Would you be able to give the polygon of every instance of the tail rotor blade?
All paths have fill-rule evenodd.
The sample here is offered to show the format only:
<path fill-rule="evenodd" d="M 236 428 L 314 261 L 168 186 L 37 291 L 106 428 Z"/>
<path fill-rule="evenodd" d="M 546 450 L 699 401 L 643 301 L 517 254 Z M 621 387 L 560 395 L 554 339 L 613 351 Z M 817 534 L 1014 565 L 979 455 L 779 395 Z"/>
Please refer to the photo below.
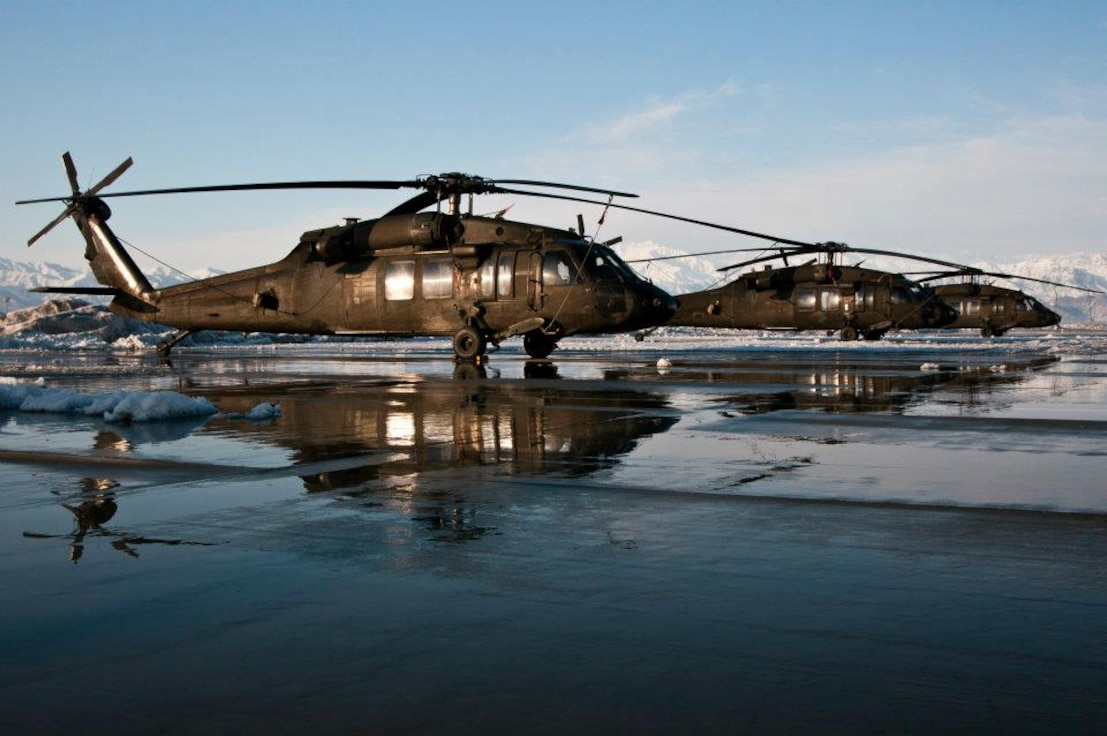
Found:
<path fill-rule="evenodd" d="M 129 167 L 133 165 L 133 159 L 129 157 L 118 166 L 97 184 L 86 192 L 84 196 L 95 196 L 99 191 L 108 186 L 119 178 Z"/>
<path fill-rule="evenodd" d="M 69 206 L 56 218 L 28 240 L 28 247 L 32 246 L 34 243 L 67 218 L 74 212 L 74 206 Z"/>
<path fill-rule="evenodd" d="M 72 191 L 74 195 L 80 194 L 80 189 L 75 165 L 69 152 L 67 151 L 62 156 L 63 165 L 65 169 Z"/>

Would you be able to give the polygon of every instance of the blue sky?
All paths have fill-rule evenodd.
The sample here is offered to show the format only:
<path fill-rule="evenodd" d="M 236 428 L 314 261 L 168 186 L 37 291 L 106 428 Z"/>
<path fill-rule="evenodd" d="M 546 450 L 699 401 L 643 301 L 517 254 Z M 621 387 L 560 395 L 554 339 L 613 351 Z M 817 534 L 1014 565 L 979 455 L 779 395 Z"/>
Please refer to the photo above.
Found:
<path fill-rule="evenodd" d="M 71 150 L 83 183 L 92 184 L 128 155 L 137 162 L 113 190 L 296 179 L 399 178 L 456 170 L 492 177 L 537 178 L 638 192 L 637 205 L 802 240 L 833 240 L 967 260 L 1033 253 L 1102 252 L 1107 213 L 1107 6 L 1102 2 L 574 2 L 177 2 L 6 2 L 0 3 L 0 231 L 3 257 L 80 265 L 82 247 L 73 225 L 63 225 L 29 251 L 24 241 L 61 209 L 52 205 L 13 206 L 16 199 L 65 194 L 68 187 L 58 157 Z M 379 215 L 409 193 L 300 192 L 160 196 L 115 201 L 112 225 L 127 241 L 180 268 L 236 268 L 277 260 L 295 244 L 301 231 L 336 223 L 345 215 Z M 749 240 L 646 216 L 623 213 L 608 217 L 600 236 L 653 241 L 694 251 L 757 245 Z M 581 210 L 594 231 L 599 208 L 527 198 L 479 201 L 478 212 L 513 204 L 511 217 L 567 227 Z"/>

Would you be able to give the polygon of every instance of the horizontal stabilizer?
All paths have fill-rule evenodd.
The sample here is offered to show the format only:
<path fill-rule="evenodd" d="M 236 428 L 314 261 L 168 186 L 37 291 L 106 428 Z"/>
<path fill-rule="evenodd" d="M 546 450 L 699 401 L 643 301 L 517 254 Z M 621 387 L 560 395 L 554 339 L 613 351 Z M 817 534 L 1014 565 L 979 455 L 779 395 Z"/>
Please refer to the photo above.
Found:
<path fill-rule="evenodd" d="M 76 294 L 89 295 L 118 296 L 123 293 L 120 289 L 109 287 L 56 287 L 45 286 L 30 288 L 29 291 L 39 293 Z"/>

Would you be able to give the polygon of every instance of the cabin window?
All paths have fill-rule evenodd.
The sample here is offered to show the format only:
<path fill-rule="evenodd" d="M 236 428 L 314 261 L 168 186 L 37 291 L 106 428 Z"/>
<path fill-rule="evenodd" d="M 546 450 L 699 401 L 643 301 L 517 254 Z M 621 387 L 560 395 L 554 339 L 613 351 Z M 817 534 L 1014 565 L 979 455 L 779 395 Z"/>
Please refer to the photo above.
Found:
<path fill-rule="evenodd" d="M 501 297 L 509 297 L 513 296 L 513 291 L 515 252 L 507 252 L 499 254 L 497 270 L 498 275 L 497 282 L 497 295 Z"/>
<path fill-rule="evenodd" d="M 411 300 L 414 294 L 415 261 L 393 261 L 387 264 L 385 275 L 385 300 Z"/>
<path fill-rule="evenodd" d="M 796 292 L 796 309 L 802 311 L 814 311 L 816 304 L 816 295 L 814 289 L 798 289 Z"/>
<path fill-rule="evenodd" d="M 962 300 L 961 305 L 960 313 L 964 315 L 977 315 L 980 311 L 980 302 L 976 300 Z"/>
<path fill-rule="evenodd" d="M 543 281 L 545 285 L 569 285 L 574 282 L 576 275 L 576 268 L 567 251 L 552 251 L 545 254 L 543 261 Z"/>
<path fill-rule="evenodd" d="M 1005 301 L 994 301 L 991 305 L 991 310 L 992 314 L 997 315 L 1002 315 L 1005 311 Z"/>
<path fill-rule="evenodd" d="M 825 289 L 820 291 L 820 309 L 823 311 L 837 311 L 839 308 L 839 292 L 835 289 Z"/>
<path fill-rule="evenodd" d="M 453 268 L 452 259 L 446 258 L 425 259 L 423 266 L 422 292 L 425 299 L 438 299 L 451 297 L 453 293 Z"/>
<path fill-rule="evenodd" d="M 482 298 L 490 299 L 495 296 L 496 291 L 495 284 L 495 271 L 496 265 L 492 258 L 487 258 L 481 266 L 480 271 L 480 294 Z"/>
<path fill-rule="evenodd" d="M 871 283 L 863 283 L 860 287 L 857 298 L 858 311 L 872 311 L 875 307 L 875 285 Z"/>

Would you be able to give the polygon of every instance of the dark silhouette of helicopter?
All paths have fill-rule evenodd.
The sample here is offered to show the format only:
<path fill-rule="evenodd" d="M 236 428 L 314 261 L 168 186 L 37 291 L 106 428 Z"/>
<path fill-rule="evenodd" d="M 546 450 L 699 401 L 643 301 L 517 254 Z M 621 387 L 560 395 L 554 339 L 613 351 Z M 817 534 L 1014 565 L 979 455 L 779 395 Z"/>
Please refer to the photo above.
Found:
<path fill-rule="evenodd" d="M 930 274 L 918 280 L 923 283 L 955 277 L 961 277 L 960 282 L 933 284 L 931 287 L 939 298 L 957 312 L 957 319 L 944 327 L 978 329 L 983 337 L 1001 336 L 1013 328 L 1038 328 L 1056 325 L 1061 322 L 1061 315 L 1045 306 L 1036 298 L 1019 290 L 980 282 L 981 277 L 1014 278 L 1093 293 L 1104 293 L 1098 290 L 1047 280 L 964 267 L 956 271 L 942 272 L 924 272 Z"/>
<path fill-rule="evenodd" d="M 62 201 L 66 210 L 28 241 L 29 246 L 66 218 L 72 217 L 86 242 L 85 256 L 102 288 L 42 287 L 35 291 L 113 296 L 109 309 L 116 314 L 177 328 L 178 332 L 158 348 L 164 356 L 187 335 L 198 330 L 256 331 L 321 335 L 452 335 L 456 358 L 481 362 L 488 345 L 521 334 L 527 354 L 540 359 L 549 355 L 563 336 L 640 330 L 665 322 L 677 309 L 673 297 L 640 277 L 610 247 L 617 240 L 600 243 L 584 236 L 583 217 L 578 217 L 578 232 L 472 214 L 473 195 L 496 193 L 576 200 L 560 194 L 506 188 L 503 184 L 588 192 L 614 197 L 634 194 L 557 183 L 514 179 L 493 180 L 457 173 L 389 181 L 306 181 L 204 186 L 101 194 L 133 163 L 129 158 L 92 188 L 81 192 L 69 152 L 61 156 L 72 191 L 68 196 L 21 201 L 16 204 Z M 380 217 L 304 232 L 292 252 L 276 263 L 159 289 L 152 286 L 107 224 L 111 212 L 104 198 L 179 193 L 310 188 L 381 189 L 414 188 L 424 190 Z M 461 196 L 469 195 L 469 213 L 461 213 Z"/>
<path fill-rule="evenodd" d="M 846 252 L 887 253 L 892 252 L 853 248 L 841 243 L 827 242 L 792 247 L 718 269 L 724 272 L 774 260 L 784 260 L 784 266 L 748 271 L 719 287 L 678 295 L 679 309 L 667 325 L 745 329 L 819 330 L 838 333 L 843 340 L 878 339 L 891 329 L 920 329 L 948 325 L 957 317 L 956 312 L 936 297 L 934 292 L 900 274 L 840 263 L 840 255 Z M 817 253 L 816 258 L 797 265 L 788 265 L 789 256 Z"/>

